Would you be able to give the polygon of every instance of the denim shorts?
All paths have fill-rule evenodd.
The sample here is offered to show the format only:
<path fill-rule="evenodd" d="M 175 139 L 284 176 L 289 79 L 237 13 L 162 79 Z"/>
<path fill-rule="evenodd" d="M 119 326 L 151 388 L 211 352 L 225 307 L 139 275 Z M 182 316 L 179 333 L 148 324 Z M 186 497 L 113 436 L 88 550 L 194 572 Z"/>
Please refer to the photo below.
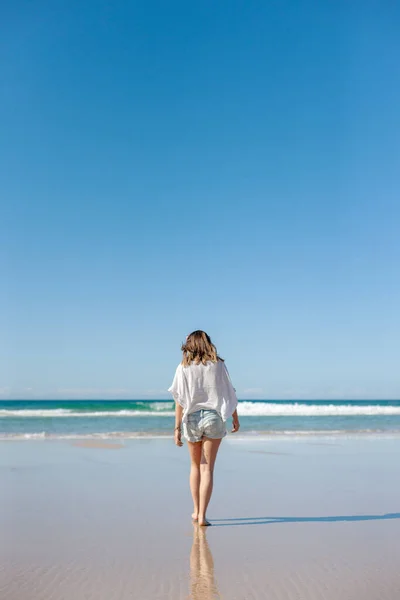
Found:
<path fill-rule="evenodd" d="M 214 410 L 201 409 L 188 415 L 185 423 L 183 423 L 183 433 L 187 441 L 192 442 L 200 442 L 204 436 L 211 439 L 222 439 L 226 434 L 226 428 L 225 423 L 219 413 Z"/>

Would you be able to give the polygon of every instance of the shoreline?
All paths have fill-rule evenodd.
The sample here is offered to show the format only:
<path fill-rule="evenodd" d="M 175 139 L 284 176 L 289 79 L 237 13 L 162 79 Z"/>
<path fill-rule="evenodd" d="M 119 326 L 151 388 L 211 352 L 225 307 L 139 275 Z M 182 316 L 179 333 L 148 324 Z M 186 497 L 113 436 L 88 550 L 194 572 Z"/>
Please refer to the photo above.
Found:
<path fill-rule="evenodd" d="M 237 434 L 228 434 L 226 440 L 230 442 L 243 441 L 252 441 L 256 442 L 269 441 L 291 441 L 321 438 L 327 438 L 340 440 L 347 439 L 400 439 L 400 430 L 293 430 L 283 431 L 278 430 L 274 431 L 259 431 L 241 432 Z M 173 435 L 162 432 L 123 432 L 107 432 L 83 434 L 76 433 L 66 434 L 50 434 L 45 432 L 31 433 L 24 433 L 0 434 L 0 442 L 58 441 L 109 440 L 128 441 L 143 440 L 173 440 Z"/>

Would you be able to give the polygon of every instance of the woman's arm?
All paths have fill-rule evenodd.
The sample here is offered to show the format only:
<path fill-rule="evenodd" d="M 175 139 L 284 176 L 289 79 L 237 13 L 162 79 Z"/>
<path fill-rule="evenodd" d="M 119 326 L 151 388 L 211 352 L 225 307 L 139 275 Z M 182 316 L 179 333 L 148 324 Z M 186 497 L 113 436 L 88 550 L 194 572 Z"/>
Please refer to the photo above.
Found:
<path fill-rule="evenodd" d="M 179 446 L 183 446 L 183 444 L 181 440 L 181 429 L 182 419 L 183 409 L 181 405 L 177 402 L 175 402 L 175 421 L 174 440 L 176 445 Z"/>
<path fill-rule="evenodd" d="M 226 364 L 222 362 L 225 382 L 226 392 L 226 397 L 229 401 L 228 405 L 230 405 L 230 409 L 235 408 L 232 414 L 233 424 L 232 433 L 238 432 L 240 425 L 237 410 L 237 406 L 238 402 L 235 389 L 232 384 L 232 383 Z"/>
<path fill-rule="evenodd" d="M 239 419 L 238 417 L 237 410 L 236 408 L 232 415 L 233 422 L 233 426 L 232 433 L 234 433 L 238 431 L 240 427 Z"/>

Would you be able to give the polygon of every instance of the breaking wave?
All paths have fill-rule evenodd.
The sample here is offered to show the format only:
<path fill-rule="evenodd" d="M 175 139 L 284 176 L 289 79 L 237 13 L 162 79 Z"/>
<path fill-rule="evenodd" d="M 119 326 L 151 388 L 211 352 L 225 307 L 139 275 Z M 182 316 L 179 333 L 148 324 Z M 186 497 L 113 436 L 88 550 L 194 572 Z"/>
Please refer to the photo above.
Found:
<path fill-rule="evenodd" d="M 307 417 L 352 416 L 382 416 L 400 415 L 400 406 L 388 404 L 350 404 L 333 403 L 327 404 L 313 404 L 298 402 L 263 402 L 241 401 L 238 407 L 238 412 L 242 417 L 255 416 L 272 417 L 276 416 Z M 174 415 L 172 402 L 160 402 L 146 403 L 142 402 L 138 408 L 109 410 L 109 405 L 107 410 L 95 410 L 75 408 L 44 408 L 36 409 L 32 408 L 26 409 L 0 409 L 0 418 L 81 418 L 124 417 L 128 418 L 143 417 L 170 417 Z"/>

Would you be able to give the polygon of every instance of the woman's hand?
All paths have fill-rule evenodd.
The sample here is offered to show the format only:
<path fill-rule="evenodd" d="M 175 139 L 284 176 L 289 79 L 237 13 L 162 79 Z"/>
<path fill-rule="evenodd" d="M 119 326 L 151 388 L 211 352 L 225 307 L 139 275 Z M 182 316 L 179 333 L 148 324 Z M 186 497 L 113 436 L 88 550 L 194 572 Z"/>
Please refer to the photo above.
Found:
<path fill-rule="evenodd" d="M 174 435 L 174 440 L 175 444 L 179 447 L 183 446 L 183 444 L 181 440 L 181 429 L 179 428 L 175 428 Z"/>
<path fill-rule="evenodd" d="M 238 431 L 240 427 L 239 419 L 238 416 L 237 411 L 236 409 L 232 416 L 233 422 L 232 434 Z"/>
<path fill-rule="evenodd" d="M 177 402 L 175 402 L 175 419 L 174 440 L 175 444 L 179 447 L 183 446 L 183 444 L 181 440 L 181 433 L 182 419 L 183 409 L 181 405 Z"/>

